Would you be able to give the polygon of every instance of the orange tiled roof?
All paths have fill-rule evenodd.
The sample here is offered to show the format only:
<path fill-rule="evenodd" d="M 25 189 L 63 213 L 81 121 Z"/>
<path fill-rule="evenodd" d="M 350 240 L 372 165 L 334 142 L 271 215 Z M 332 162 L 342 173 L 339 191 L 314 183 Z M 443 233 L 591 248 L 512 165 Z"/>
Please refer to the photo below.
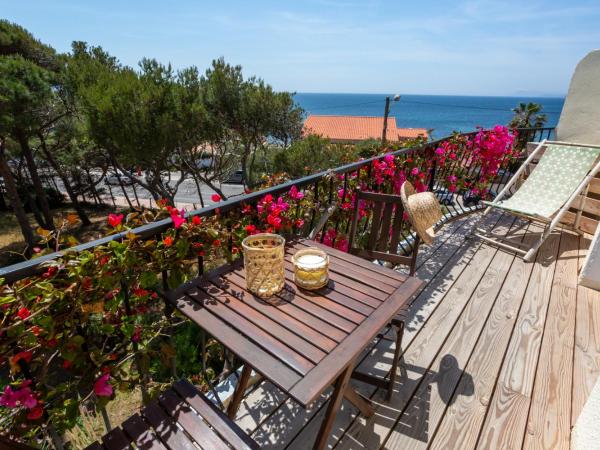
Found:
<path fill-rule="evenodd" d="M 358 141 L 372 139 L 380 139 L 382 134 L 383 122 L 383 117 L 355 116 L 347 116 L 309 115 L 304 124 L 303 135 L 316 134 L 328 138 L 334 141 Z M 414 138 L 421 136 L 427 137 L 427 130 L 423 128 L 397 128 L 395 118 L 390 116 L 388 119 L 386 137 L 390 141 L 397 141 Z"/>

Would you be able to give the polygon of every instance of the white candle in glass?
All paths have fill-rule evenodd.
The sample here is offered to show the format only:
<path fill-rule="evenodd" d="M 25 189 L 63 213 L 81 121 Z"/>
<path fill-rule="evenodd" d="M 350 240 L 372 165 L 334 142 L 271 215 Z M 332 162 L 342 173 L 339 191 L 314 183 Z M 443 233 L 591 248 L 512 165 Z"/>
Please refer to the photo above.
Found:
<path fill-rule="evenodd" d="M 317 249 L 309 249 L 298 251 L 293 260 L 295 268 L 295 281 L 298 286 L 308 289 L 316 289 L 325 285 L 328 280 L 328 257 L 325 253 Z"/>

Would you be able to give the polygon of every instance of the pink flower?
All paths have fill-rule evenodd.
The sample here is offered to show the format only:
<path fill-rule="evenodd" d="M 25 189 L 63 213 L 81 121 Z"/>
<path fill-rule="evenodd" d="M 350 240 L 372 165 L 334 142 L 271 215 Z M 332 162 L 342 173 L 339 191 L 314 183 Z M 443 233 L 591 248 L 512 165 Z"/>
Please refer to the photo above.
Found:
<path fill-rule="evenodd" d="M 31 384 L 31 380 L 27 380 L 23 382 L 18 390 L 13 390 L 8 384 L 4 389 L 3 393 L 0 397 L 0 405 L 10 408 L 15 408 L 21 406 L 30 409 L 35 407 L 38 403 L 29 386 Z"/>
<path fill-rule="evenodd" d="M 292 187 L 290 190 L 289 194 L 291 198 L 296 200 L 300 200 L 304 198 L 304 194 L 297 189 L 296 186 L 292 186 Z"/>
<path fill-rule="evenodd" d="M 96 380 L 93 387 L 94 392 L 97 396 L 102 397 L 110 397 L 113 393 L 113 388 L 108 381 L 109 381 L 110 377 L 110 373 L 106 373 Z"/>
<path fill-rule="evenodd" d="M 186 221 L 185 217 L 185 210 L 183 209 L 180 211 L 175 210 L 177 209 L 173 209 L 171 213 L 171 218 L 176 229 L 180 228 Z"/>
<path fill-rule="evenodd" d="M 109 214 L 108 218 L 108 222 L 112 227 L 116 227 L 121 224 L 122 220 L 123 220 L 124 216 L 123 214 Z"/>
<path fill-rule="evenodd" d="M 411 170 L 411 175 L 415 176 L 419 174 L 420 171 L 419 168 L 415 167 Z"/>
<path fill-rule="evenodd" d="M 214 202 L 220 202 L 221 200 L 221 196 L 218 194 L 214 194 L 211 196 L 211 200 Z"/>

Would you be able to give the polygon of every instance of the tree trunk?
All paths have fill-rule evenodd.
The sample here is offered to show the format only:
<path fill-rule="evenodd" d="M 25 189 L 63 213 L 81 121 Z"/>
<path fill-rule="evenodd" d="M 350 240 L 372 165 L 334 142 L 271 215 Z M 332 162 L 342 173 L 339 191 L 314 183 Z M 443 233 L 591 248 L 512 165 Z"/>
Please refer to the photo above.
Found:
<path fill-rule="evenodd" d="M 204 208 L 204 203 L 202 195 L 201 188 L 200 184 L 197 178 L 193 173 L 192 176 L 192 177 L 195 183 L 197 189 L 198 195 L 200 199 L 201 208 Z"/>
<path fill-rule="evenodd" d="M 67 175 L 63 171 L 51 153 L 46 148 L 44 142 L 42 138 L 42 146 L 43 152 L 48 162 L 53 168 L 60 178 L 70 199 L 77 214 L 82 222 L 83 226 L 91 225 L 91 222 L 88 216 L 82 206 L 78 201 L 76 193 L 74 192 Z"/>
<path fill-rule="evenodd" d="M 134 182 L 131 186 L 132 186 L 132 188 L 134 195 L 138 208 L 142 207 L 141 206 L 140 202 L 137 192 L 137 190 Z"/>
<path fill-rule="evenodd" d="M 28 220 L 22 203 L 18 193 L 16 184 L 9 167 L 5 158 L 3 145 L 0 141 L 0 173 L 3 177 L 7 195 L 22 232 L 25 241 L 28 247 L 27 254 L 30 254 L 35 244 L 35 237 Z"/>
<path fill-rule="evenodd" d="M 45 228 L 52 230 L 55 228 L 51 212 L 37 168 L 32 152 L 27 139 L 21 131 L 17 132 L 17 137 L 22 151 L 26 161 L 29 172 L 39 204 L 45 223 Z"/>
<path fill-rule="evenodd" d="M 128 195 L 124 185 L 121 178 L 117 165 L 113 163 L 113 167 L 115 171 L 115 174 L 123 194 L 128 204 L 130 209 L 134 209 L 133 205 Z"/>

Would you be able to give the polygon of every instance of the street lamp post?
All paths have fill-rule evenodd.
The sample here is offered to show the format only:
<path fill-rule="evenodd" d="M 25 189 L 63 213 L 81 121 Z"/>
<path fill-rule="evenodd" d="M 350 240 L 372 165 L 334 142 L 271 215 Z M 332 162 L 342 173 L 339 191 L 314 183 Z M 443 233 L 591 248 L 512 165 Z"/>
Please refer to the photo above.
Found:
<path fill-rule="evenodd" d="M 387 125 L 387 121 L 389 113 L 390 107 L 390 98 L 388 95 L 386 98 L 384 114 L 383 128 L 382 135 L 382 145 L 385 145 L 386 141 Z M 396 94 L 393 99 L 393 101 L 397 101 L 396 102 L 400 100 L 400 95 Z"/>

